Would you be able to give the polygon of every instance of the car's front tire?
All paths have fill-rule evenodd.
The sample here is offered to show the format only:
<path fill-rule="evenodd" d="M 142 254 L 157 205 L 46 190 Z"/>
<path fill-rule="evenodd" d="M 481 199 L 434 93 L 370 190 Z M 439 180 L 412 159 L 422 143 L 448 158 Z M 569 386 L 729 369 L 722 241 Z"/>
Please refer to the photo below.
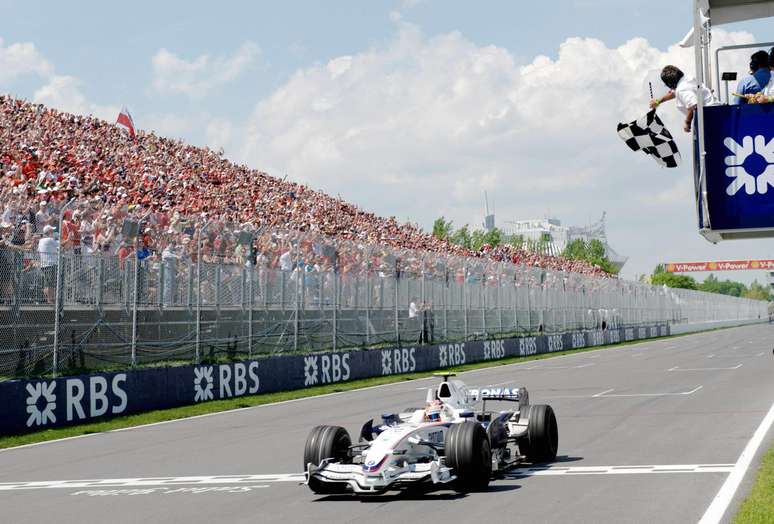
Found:
<path fill-rule="evenodd" d="M 446 465 L 451 468 L 457 478 L 454 485 L 457 491 L 466 492 L 483 490 L 488 486 L 492 471 L 492 463 L 490 443 L 485 430 L 480 424 L 473 422 L 465 422 L 451 425 L 445 436 L 445 456 Z"/>
<path fill-rule="evenodd" d="M 349 458 L 349 448 L 352 442 L 348 433 L 343 427 L 322 425 L 312 429 L 306 441 L 304 452 L 304 462 L 303 467 L 305 472 L 309 463 L 318 466 L 324 459 L 333 459 L 338 462 L 347 462 Z M 347 484 L 324 482 L 312 477 L 308 483 L 310 489 L 316 494 L 333 494 L 346 492 Z"/>

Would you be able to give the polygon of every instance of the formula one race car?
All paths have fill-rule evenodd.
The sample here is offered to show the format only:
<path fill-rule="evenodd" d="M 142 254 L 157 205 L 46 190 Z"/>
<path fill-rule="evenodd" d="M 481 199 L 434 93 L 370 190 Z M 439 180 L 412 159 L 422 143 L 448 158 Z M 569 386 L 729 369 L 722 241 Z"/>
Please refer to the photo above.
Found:
<path fill-rule="evenodd" d="M 382 414 L 382 423 L 376 427 L 371 419 L 362 426 L 359 444 L 352 445 L 348 432 L 343 427 L 326 425 L 313 428 L 306 441 L 303 458 L 307 486 L 317 494 L 335 494 L 353 492 L 359 494 L 375 494 L 418 484 L 446 484 L 460 492 L 478 491 L 487 487 L 493 474 L 512 468 L 523 462 L 538 463 L 552 462 L 557 456 L 558 434 L 556 418 L 550 405 L 529 405 L 529 396 L 525 388 L 493 388 L 469 389 L 459 380 L 448 380 L 454 374 L 442 374 L 443 379 L 437 387 L 427 389 L 426 408 L 411 408 L 399 413 Z M 509 401 L 518 404 L 513 411 L 486 411 L 486 401 Z M 480 403 L 481 410 L 473 409 Z"/>

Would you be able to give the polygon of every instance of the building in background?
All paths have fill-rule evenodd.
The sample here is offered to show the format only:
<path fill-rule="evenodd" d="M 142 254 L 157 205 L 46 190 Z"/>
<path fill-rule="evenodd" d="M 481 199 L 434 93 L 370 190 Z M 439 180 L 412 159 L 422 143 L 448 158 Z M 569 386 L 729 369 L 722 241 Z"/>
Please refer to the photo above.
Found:
<path fill-rule="evenodd" d="M 606 215 L 604 211 L 599 221 L 586 226 L 563 226 L 560 220 L 553 218 L 522 220 L 507 222 L 503 229 L 506 234 L 520 235 L 526 241 L 527 245 L 540 245 L 549 255 L 561 255 L 568 243 L 577 239 L 581 239 L 585 241 L 598 240 L 604 245 L 607 258 L 620 270 L 627 261 L 628 257 L 620 255 L 609 245 L 606 234 Z"/>

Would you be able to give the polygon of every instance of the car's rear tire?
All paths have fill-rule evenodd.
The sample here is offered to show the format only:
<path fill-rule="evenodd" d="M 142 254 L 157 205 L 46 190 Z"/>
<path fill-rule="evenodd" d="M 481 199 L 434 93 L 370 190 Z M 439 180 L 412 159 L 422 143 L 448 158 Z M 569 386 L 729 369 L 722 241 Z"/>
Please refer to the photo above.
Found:
<path fill-rule="evenodd" d="M 348 433 L 343 427 L 322 425 L 312 429 L 306 441 L 304 452 L 304 460 L 303 467 L 305 472 L 309 463 L 318 466 L 324 459 L 333 459 L 339 462 L 347 462 L 349 458 L 349 448 L 352 442 Z M 313 492 L 319 494 L 333 494 L 346 492 L 347 484 L 325 482 L 310 477 L 308 485 Z"/>
<path fill-rule="evenodd" d="M 457 477 L 454 486 L 457 491 L 466 492 L 483 490 L 488 486 L 492 472 L 492 464 L 490 443 L 485 430 L 480 424 L 473 422 L 464 422 L 457 424 L 452 424 L 445 436 L 445 449 L 446 465 L 451 468 L 453 472 Z"/>
<path fill-rule="evenodd" d="M 527 436 L 519 439 L 519 450 L 521 454 L 526 456 L 530 463 L 543 463 L 555 460 L 558 448 L 558 426 L 553 409 L 548 405 L 531 405 L 529 413 Z"/>

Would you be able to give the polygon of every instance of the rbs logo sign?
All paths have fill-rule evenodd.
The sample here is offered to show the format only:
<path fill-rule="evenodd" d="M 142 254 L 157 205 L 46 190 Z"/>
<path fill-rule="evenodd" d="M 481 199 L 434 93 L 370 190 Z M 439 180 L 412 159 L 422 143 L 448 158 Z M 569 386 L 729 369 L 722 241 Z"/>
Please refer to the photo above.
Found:
<path fill-rule="evenodd" d="M 732 153 L 725 158 L 726 169 L 724 174 L 733 179 L 726 189 L 726 193 L 730 196 L 735 196 L 743 187 L 746 195 L 767 194 L 769 184 L 774 187 L 774 139 L 767 141 L 763 135 L 744 136 L 740 144 L 730 137 L 725 138 L 724 145 Z"/>
<path fill-rule="evenodd" d="M 26 389 L 27 393 L 26 408 L 28 416 L 26 423 L 27 427 L 52 425 L 57 422 L 57 406 L 64 402 L 65 410 L 65 421 L 70 422 L 110 415 L 120 414 L 126 410 L 128 399 L 125 389 L 126 373 L 119 373 L 109 379 L 103 376 L 93 376 L 86 378 L 71 378 L 60 381 L 40 382 L 27 384 Z"/>

